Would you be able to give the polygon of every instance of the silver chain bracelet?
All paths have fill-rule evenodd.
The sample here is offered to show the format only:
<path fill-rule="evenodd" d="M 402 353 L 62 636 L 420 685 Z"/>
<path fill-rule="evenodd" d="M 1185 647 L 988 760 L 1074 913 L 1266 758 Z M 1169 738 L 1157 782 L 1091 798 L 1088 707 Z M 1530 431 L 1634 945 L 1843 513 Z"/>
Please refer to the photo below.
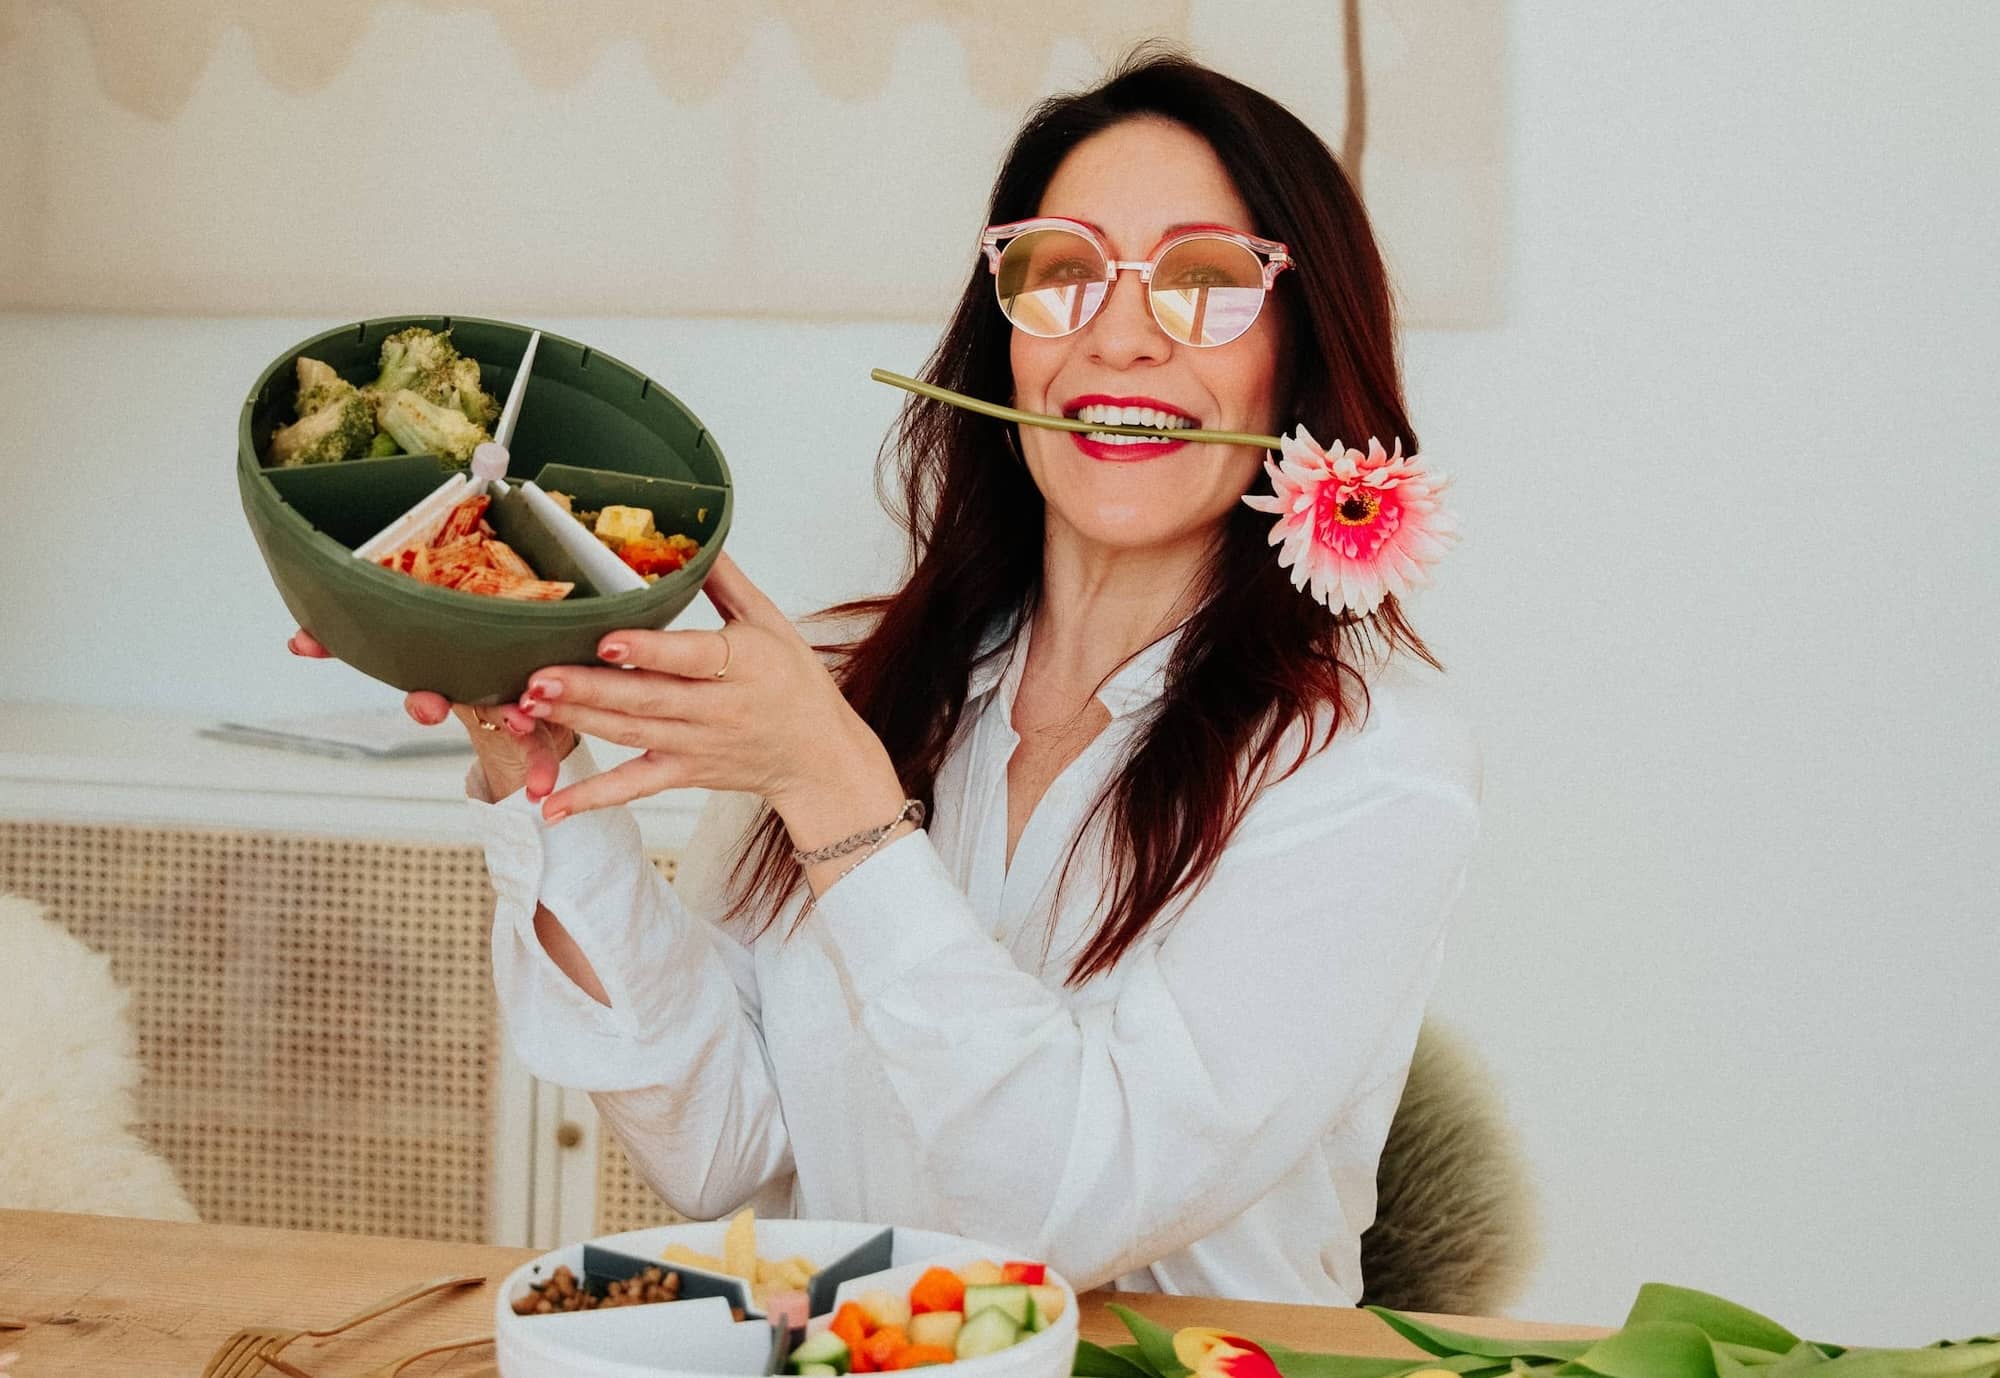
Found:
<path fill-rule="evenodd" d="M 792 850 L 793 861 L 802 868 L 838 858 L 877 845 L 906 820 L 921 828 L 925 815 L 925 808 L 920 800 L 906 799 L 895 818 L 882 825 L 859 832 L 839 841 L 811 851 Z"/>

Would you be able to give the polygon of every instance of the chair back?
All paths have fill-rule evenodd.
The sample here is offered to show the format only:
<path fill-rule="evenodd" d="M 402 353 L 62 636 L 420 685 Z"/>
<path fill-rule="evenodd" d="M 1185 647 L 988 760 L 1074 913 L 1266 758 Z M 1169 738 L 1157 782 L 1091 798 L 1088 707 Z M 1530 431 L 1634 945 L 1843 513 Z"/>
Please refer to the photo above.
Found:
<path fill-rule="evenodd" d="M 1517 1141 L 1482 1063 L 1461 1038 L 1428 1020 L 1420 1032 L 1406 1086 L 1388 1135 L 1377 1172 L 1378 1200 L 1375 1223 L 1361 1236 L 1364 1303 L 1401 1310 L 1466 1315 L 1497 1315 L 1520 1292 L 1539 1254 L 1533 1189 Z"/>

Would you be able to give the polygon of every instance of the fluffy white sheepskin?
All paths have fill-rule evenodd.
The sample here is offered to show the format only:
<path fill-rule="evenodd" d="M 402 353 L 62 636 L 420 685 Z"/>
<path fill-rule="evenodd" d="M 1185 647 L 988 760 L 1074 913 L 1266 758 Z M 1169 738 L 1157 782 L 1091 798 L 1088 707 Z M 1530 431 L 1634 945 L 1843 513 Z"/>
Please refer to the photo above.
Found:
<path fill-rule="evenodd" d="M 128 995 L 112 977 L 108 958 L 95 953 L 48 918 L 34 902 L 0 894 L 0 956 L 9 972 L 0 990 L 0 1207 L 190 1220 L 198 1218 L 168 1164 L 128 1129 L 135 1115 L 133 1092 L 141 1078 L 134 1033 L 127 1017 Z"/>

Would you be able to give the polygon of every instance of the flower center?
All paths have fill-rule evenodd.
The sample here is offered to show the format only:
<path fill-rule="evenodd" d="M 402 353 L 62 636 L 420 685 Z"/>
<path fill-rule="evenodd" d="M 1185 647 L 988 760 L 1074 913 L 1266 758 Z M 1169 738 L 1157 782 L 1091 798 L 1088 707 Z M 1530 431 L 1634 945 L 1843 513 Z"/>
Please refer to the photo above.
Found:
<path fill-rule="evenodd" d="M 1361 485 L 1342 487 L 1329 482 L 1320 489 L 1315 502 L 1314 537 L 1322 547 L 1351 559 L 1372 560 L 1383 545 L 1392 539 L 1401 524 L 1401 506 L 1395 494 Z"/>

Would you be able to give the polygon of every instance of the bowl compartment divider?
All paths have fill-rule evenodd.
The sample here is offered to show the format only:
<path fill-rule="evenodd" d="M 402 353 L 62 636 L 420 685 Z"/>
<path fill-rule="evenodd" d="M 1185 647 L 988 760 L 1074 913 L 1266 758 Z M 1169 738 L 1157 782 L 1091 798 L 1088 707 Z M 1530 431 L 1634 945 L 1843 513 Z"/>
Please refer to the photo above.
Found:
<path fill-rule="evenodd" d="M 836 1294 L 841 1284 L 852 1279 L 888 1270 L 892 1265 L 894 1250 L 894 1231 L 892 1227 L 883 1231 L 853 1248 L 814 1274 L 808 1284 L 808 1313 L 814 1317 L 834 1310 Z"/>
<path fill-rule="evenodd" d="M 570 597 L 586 597 L 626 591 L 619 588 L 605 588 L 594 572 L 572 554 L 521 485 L 512 485 L 490 504 L 486 515 L 498 538 L 514 549 L 544 581 L 567 581 L 577 585 Z"/>
<path fill-rule="evenodd" d="M 731 1306 L 743 1310 L 747 1316 L 760 1314 L 753 1305 L 748 1285 L 742 1279 L 692 1268 L 686 1265 L 655 1258 L 647 1259 L 587 1244 L 583 1248 L 582 1285 L 593 1294 L 603 1296 L 611 1282 L 627 1280 L 652 1267 L 679 1274 L 681 1279 L 680 1301 L 720 1296 Z"/>
<path fill-rule="evenodd" d="M 352 551 L 413 509 L 457 471 L 435 456 L 395 456 L 383 458 L 265 470 L 264 476 L 281 499 L 314 528 Z"/>

